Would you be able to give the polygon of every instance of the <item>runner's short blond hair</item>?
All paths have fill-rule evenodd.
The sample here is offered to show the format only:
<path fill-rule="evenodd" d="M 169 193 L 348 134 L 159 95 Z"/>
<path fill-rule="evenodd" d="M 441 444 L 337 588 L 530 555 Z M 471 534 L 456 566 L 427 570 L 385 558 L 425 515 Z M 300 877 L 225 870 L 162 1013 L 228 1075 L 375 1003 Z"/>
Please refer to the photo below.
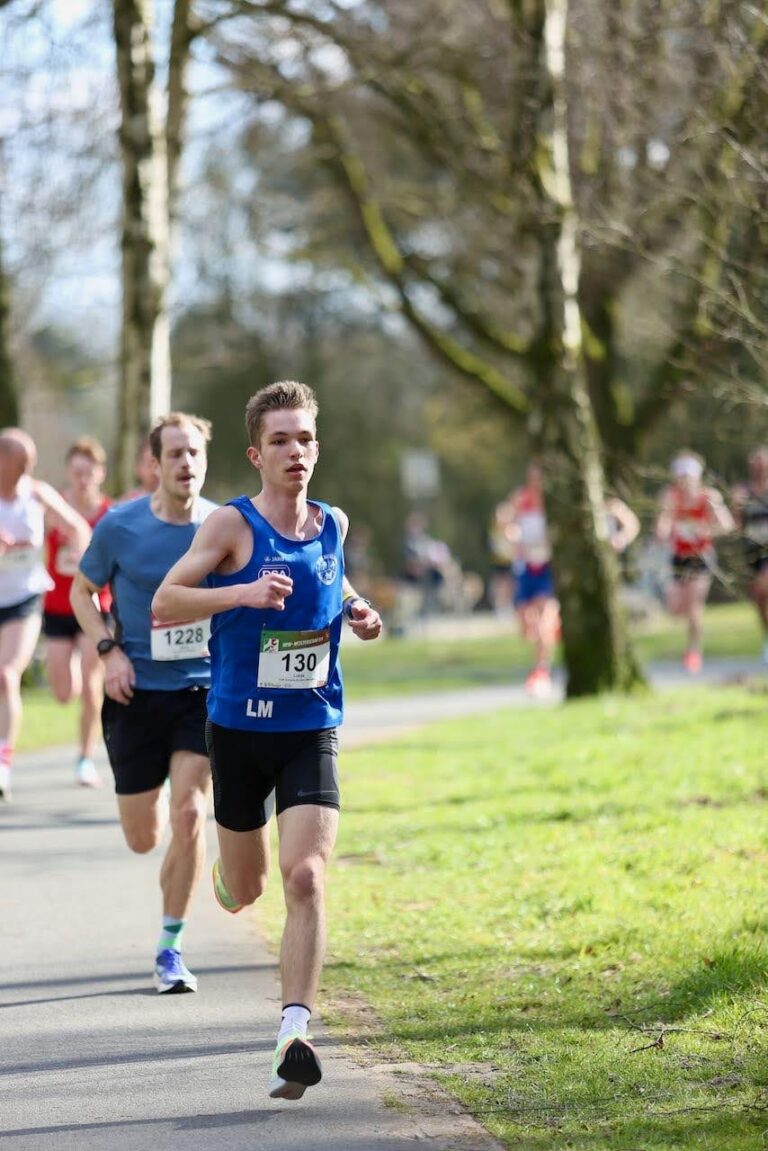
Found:
<path fill-rule="evenodd" d="M 265 414 L 269 411 L 305 409 L 315 423 L 318 412 L 318 404 L 313 390 L 305 384 L 295 381 L 278 381 L 261 389 L 250 398 L 246 406 L 245 417 L 249 440 L 252 446 L 259 443 Z"/>

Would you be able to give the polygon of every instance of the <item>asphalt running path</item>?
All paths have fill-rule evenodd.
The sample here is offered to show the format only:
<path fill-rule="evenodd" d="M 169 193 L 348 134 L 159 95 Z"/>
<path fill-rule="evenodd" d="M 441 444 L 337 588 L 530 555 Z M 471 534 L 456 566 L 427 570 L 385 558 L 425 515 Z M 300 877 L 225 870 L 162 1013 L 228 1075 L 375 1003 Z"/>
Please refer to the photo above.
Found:
<path fill-rule="evenodd" d="M 352 1034 L 334 1042 L 315 1017 L 312 1028 L 324 1068 L 324 1080 L 298 1103 L 268 1100 L 266 1090 L 280 1009 L 277 969 L 246 913 L 230 918 L 215 906 L 207 878 L 197 892 L 185 938 L 185 958 L 201 982 L 198 995 L 160 996 L 151 987 L 151 967 L 160 914 L 157 881 L 160 855 L 132 856 L 123 844 L 110 787 L 94 793 L 74 787 L 72 753 L 53 751 L 19 758 L 14 774 L 14 802 L 0 807 L 0 857 L 2 864 L 0 991 L 0 1147 L 5 1151 L 164 1151 L 177 1148 L 192 1151 L 354 1151 L 491 1151 L 499 1145 L 413 1069 L 376 1066 L 353 1057 L 362 1040 Z M 404 721 L 402 701 L 350 710 L 345 746 L 389 736 L 437 717 L 445 708 L 432 699 L 420 711 L 417 700 L 409 700 Z M 505 705 L 504 691 L 471 704 L 487 710 Z M 211 823 L 209 856 L 213 853 L 215 833 Z"/>
<path fill-rule="evenodd" d="M 313 1029 L 324 1066 L 324 1081 L 297 1103 L 269 1101 L 265 1093 L 280 1004 L 276 965 L 247 916 L 228 917 L 215 906 L 206 879 L 197 894 L 185 940 L 185 958 L 201 981 L 198 995 L 158 996 L 151 987 L 151 960 L 159 922 L 158 855 L 132 856 L 123 845 L 110 788 L 88 792 L 73 786 L 73 756 L 53 751 L 18 759 L 13 803 L 0 807 L 0 858 L 2 862 L 0 997 L 0 1147 L 6 1151 L 167 1151 L 404 1151 L 490 1151 L 498 1145 L 414 1069 L 377 1066 L 354 1058 L 356 1035 L 335 1042 L 314 1018 Z M 350 705 L 342 741 L 346 748 L 383 739 L 441 720 L 530 704 L 520 687 L 492 687 Z M 703 678 L 717 681 L 759 672 L 759 664 L 721 660 L 709 665 Z M 655 670 L 653 678 L 662 687 L 687 680 L 672 666 Z M 557 692 L 536 707 L 557 701 Z M 211 854 L 216 834 L 209 827 Z"/>

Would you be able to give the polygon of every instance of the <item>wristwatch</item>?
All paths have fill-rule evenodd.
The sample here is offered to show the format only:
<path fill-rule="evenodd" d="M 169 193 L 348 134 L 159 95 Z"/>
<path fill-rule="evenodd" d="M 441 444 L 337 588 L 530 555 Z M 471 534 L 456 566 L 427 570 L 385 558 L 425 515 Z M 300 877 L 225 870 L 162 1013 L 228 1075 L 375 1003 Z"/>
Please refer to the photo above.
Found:
<path fill-rule="evenodd" d="M 373 606 L 370 600 L 358 595 L 354 595 L 347 598 L 344 602 L 342 608 L 342 615 L 349 621 L 352 617 L 352 607 L 357 603 L 362 603 L 369 607 Z"/>
<path fill-rule="evenodd" d="M 96 643 L 96 649 L 99 655 L 100 656 L 104 656 L 116 647 L 120 647 L 121 645 L 117 639 L 113 637 L 105 637 Z"/>

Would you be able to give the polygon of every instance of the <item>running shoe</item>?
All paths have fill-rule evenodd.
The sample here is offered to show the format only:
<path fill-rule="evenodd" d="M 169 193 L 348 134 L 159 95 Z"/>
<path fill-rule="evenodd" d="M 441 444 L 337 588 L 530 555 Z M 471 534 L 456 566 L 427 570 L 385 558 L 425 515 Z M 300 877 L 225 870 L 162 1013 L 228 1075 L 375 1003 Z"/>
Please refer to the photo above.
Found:
<path fill-rule="evenodd" d="M 552 687 L 552 683 L 550 674 L 545 668 L 535 668 L 528 676 L 525 682 L 525 689 L 526 693 L 535 698 L 540 698 L 549 694 Z"/>
<path fill-rule="evenodd" d="M 243 905 L 236 903 L 227 890 L 223 882 L 220 871 L 220 861 L 217 857 L 213 865 L 212 872 L 212 879 L 214 895 L 220 907 L 231 914 L 236 914 L 242 909 Z"/>
<path fill-rule="evenodd" d="M 91 758 L 83 756 L 78 760 L 75 771 L 76 783 L 80 786 L 90 788 L 100 788 L 102 785 L 102 780 L 94 762 Z"/>
<path fill-rule="evenodd" d="M 9 764 L 0 761 L 0 800 L 10 801 L 11 793 L 10 779 L 11 775 L 11 769 Z"/>
<path fill-rule="evenodd" d="M 692 675 L 696 675 L 701 672 L 703 663 L 701 653 L 695 650 L 688 650 L 683 657 L 683 664 L 686 670 Z"/>
<path fill-rule="evenodd" d="M 197 991 L 198 983 L 197 979 L 187 968 L 183 962 L 179 951 L 170 948 L 164 950 L 156 957 L 154 973 L 154 985 L 158 993 L 165 993 L 176 994 Z"/>
<path fill-rule="evenodd" d="M 321 1064 L 312 1045 L 302 1033 L 296 1030 L 279 1040 L 273 1057 L 272 1076 L 269 1086 L 269 1097 L 275 1099 L 297 1100 L 302 1097 L 307 1087 L 318 1084 L 322 1077 Z"/>

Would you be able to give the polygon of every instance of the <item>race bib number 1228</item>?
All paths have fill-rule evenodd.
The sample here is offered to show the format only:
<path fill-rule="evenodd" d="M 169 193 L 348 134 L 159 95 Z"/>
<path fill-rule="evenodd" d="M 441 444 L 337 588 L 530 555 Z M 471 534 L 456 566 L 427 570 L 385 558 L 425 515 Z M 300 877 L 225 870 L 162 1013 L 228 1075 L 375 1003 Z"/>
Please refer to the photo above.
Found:
<path fill-rule="evenodd" d="M 208 645 L 210 637 L 210 619 L 168 623 L 160 623 L 153 616 L 151 624 L 151 653 L 153 661 L 170 661 L 208 657 Z"/>

